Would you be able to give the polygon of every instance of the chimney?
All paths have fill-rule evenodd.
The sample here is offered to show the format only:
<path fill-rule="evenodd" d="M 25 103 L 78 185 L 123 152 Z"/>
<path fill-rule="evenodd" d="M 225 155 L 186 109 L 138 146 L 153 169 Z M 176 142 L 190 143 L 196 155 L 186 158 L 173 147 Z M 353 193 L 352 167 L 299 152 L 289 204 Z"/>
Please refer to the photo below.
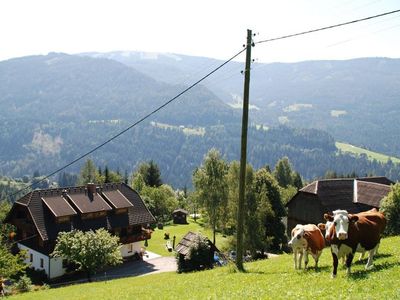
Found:
<path fill-rule="evenodd" d="M 93 195 L 96 194 L 96 185 L 93 183 L 87 183 L 87 187 L 88 195 L 91 200 L 93 199 Z"/>

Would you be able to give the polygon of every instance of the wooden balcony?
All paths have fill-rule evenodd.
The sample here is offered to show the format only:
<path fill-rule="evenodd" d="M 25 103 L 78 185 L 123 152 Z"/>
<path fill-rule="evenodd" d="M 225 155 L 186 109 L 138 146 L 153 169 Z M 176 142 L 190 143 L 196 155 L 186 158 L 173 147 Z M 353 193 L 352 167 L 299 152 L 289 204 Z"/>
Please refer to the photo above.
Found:
<path fill-rule="evenodd" d="M 124 237 L 120 237 L 120 243 L 125 244 L 126 244 L 143 241 L 146 240 L 151 239 L 151 236 L 152 230 L 148 229 L 142 229 L 142 230 L 140 233 L 132 234 L 129 235 Z"/>

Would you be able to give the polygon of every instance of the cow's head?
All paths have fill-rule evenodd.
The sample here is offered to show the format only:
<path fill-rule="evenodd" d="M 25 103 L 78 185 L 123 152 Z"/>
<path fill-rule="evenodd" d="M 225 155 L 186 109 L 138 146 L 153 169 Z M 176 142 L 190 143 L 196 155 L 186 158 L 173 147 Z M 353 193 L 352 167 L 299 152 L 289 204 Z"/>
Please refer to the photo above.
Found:
<path fill-rule="evenodd" d="M 297 248 L 304 246 L 305 242 L 306 243 L 304 238 L 305 232 L 303 225 L 297 224 L 295 228 L 292 231 L 292 237 L 288 244 L 290 246 L 294 249 Z"/>
<path fill-rule="evenodd" d="M 326 241 L 330 241 L 332 237 L 333 231 L 333 216 L 332 216 L 328 214 L 324 214 L 324 217 L 326 221 L 326 223 L 320 223 L 317 225 L 321 232 L 324 236 L 326 240 Z M 332 217 L 332 221 L 329 221 L 328 218 L 329 218 Z"/>
<path fill-rule="evenodd" d="M 329 230 L 326 231 L 326 235 L 329 231 L 329 236 L 333 238 L 333 234 L 336 234 L 336 237 L 340 240 L 344 240 L 348 238 L 348 231 L 349 225 L 351 222 L 355 222 L 358 220 L 358 216 L 349 214 L 346 210 L 335 210 L 337 211 L 333 211 L 333 215 L 325 214 L 324 217 L 327 221 L 328 222 L 332 222 L 332 224 L 329 229 Z"/>

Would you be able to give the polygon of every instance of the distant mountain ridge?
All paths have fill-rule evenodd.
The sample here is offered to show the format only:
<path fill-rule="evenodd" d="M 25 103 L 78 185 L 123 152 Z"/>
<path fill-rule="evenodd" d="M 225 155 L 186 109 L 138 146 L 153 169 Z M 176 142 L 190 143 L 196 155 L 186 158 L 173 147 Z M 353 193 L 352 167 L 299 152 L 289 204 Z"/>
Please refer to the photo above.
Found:
<path fill-rule="evenodd" d="M 316 128 L 329 131 L 337 140 L 346 142 L 390 155 L 400 156 L 400 126 L 396 120 L 400 112 L 400 59 L 382 58 L 361 58 L 352 60 L 334 61 L 309 61 L 294 63 L 272 63 L 268 64 L 252 63 L 250 101 L 257 109 L 251 110 L 251 121 L 269 126 L 281 124 L 297 127 Z M 112 59 L 132 67 L 158 80 L 168 82 L 193 81 L 222 62 L 211 58 L 195 57 L 173 54 L 166 55 L 157 53 L 149 54 L 141 52 L 86 53 L 86 55 Z M 227 103 L 236 103 L 243 93 L 243 77 L 240 73 L 244 64 L 237 62 L 231 62 L 203 84 Z"/>
<path fill-rule="evenodd" d="M 70 162 L 125 129 L 180 93 L 193 83 L 192 78 L 209 72 L 209 67 L 219 65 L 220 61 L 174 55 L 156 55 L 143 61 L 140 55 L 136 59 L 146 67 L 134 67 L 99 54 L 84 56 L 51 53 L 44 56 L 32 56 L 0 62 L 0 175 L 20 177 L 38 170 L 42 174 L 46 174 Z M 186 93 L 142 123 L 91 155 L 97 165 L 117 170 L 131 172 L 140 162 L 152 159 L 159 164 L 164 180 L 176 187 L 190 186 L 192 172 L 198 166 L 209 149 L 215 146 L 227 160 L 239 159 L 241 111 L 228 104 L 240 98 L 243 81 L 239 63 L 233 62 L 233 68 L 229 68 L 227 73 L 218 73 L 218 81 L 211 78 Z M 293 83 L 285 83 L 284 78 L 288 73 L 278 63 L 278 69 L 270 74 L 275 89 L 281 92 L 274 100 L 258 98 L 252 101 L 259 109 L 252 109 L 248 151 L 249 162 L 258 168 L 267 164 L 273 166 L 277 160 L 286 155 L 292 161 L 295 168 L 307 179 L 323 176 L 327 170 L 364 175 L 371 172 L 397 180 L 399 166 L 387 165 L 337 153 L 332 133 L 344 128 L 343 132 L 358 137 L 357 127 L 365 127 L 368 131 L 381 130 L 380 126 L 370 127 L 360 117 L 350 124 L 345 122 L 349 116 L 354 117 L 349 107 L 344 113 L 339 101 L 332 103 L 339 124 L 331 124 L 332 120 L 326 116 L 330 103 L 325 103 L 329 97 L 340 97 L 335 93 L 330 96 L 309 97 L 294 103 L 285 94 L 296 95 L 296 91 L 285 91 L 285 87 L 294 86 L 300 76 L 293 76 Z M 389 102 L 386 97 L 381 106 L 366 105 L 360 114 L 375 112 L 376 121 L 383 125 L 392 117 L 385 114 L 391 102 L 394 114 L 396 101 Z M 388 145 L 394 152 L 400 140 L 389 140 Z M 309 127 L 307 130 L 276 126 L 284 122 L 294 127 Z M 78 172 L 80 163 L 67 168 L 66 172 Z M 162 61 L 169 67 L 166 73 L 155 61 Z M 319 76 L 314 75 L 307 88 L 311 90 Z M 250 95 L 263 95 L 262 91 L 253 87 Z M 376 141 L 389 139 L 387 133 L 375 137 Z M 313 94 L 329 94 L 327 89 L 323 88 Z M 312 128 L 313 126 L 327 128 L 327 132 Z M 262 87 L 255 76 L 252 84 Z M 259 66 L 252 71 L 256 74 L 264 66 Z M 377 106 L 384 113 L 384 117 L 379 116 Z M 231 77 L 237 70 L 240 78 Z M 284 65 L 289 70 L 293 70 L 293 65 Z M 393 123 L 391 128 L 396 129 L 398 125 Z M 369 118 L 369 124 L 373 124 L 373 119 Z M 393 86 L 393 100 L 396 91 Z M 125 54 L 128 61 L 131 55 Z M 369 139 L 370 135 L 360 137 Z M 159 127 L 153 124 L 165 124 Z M 315 68 L 321 68 L 318 63 Z"/>

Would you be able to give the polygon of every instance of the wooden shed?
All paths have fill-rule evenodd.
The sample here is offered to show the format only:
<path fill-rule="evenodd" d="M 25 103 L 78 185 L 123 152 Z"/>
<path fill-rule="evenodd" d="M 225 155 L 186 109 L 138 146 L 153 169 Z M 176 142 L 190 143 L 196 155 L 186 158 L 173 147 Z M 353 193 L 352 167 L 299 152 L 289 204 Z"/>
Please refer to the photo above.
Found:
<path fill-rule="evenodd" d="M 200 234 L 189 231 L 182 239 L 177 245 L 175 249 L 178 254 L 178 268 L 182 271 L 200 270 L 212 267 L 214 262 L 214 256 L 215 252 L 219 252 L 216 246 L 207 238 L 206 238 L 209 249 L 207 254 L 202 261 L 198 261 L 197 259 L 193 260 L 188 260 L 187 257 L 189 253 L 191 246 L 204 236 Z"/>
<path fill-rule="evenodd" d="M 357 178 L 331 179 L 314 181 L 298 191 L 294 197 L 287 203 L 288 212 L 287 223 L 287 232 L 289 236 L 292 229 L 298 224 L 317 224 L 324 221 L 323 217 L 324 213 L 331 212 L 338 209 L 344 209 L 351 213 L 356 213 L 374 208 L 379 209 L 381 201 L 390 191 L 390 184 L 395 184 L 385 177 L 368 177 L 366 178 Z"/>
<path fill-rule="evenodd" d="M 182 209 L 177 209 L 172 212 L 173 219 L 173 223 L 176 224 L 188 224 L 187 222 L 187 218 L 188 212 L 186 210 Z"/>

